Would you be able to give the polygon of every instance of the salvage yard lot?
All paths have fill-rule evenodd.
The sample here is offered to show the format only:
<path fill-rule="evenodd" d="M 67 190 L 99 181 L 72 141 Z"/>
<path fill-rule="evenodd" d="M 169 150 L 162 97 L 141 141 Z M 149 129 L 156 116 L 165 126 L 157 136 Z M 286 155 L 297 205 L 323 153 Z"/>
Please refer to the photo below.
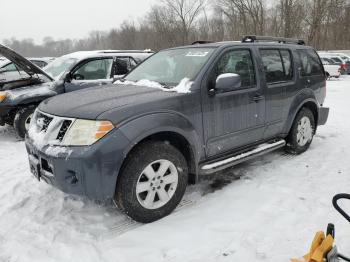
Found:
<path fill-rule="evenodd" d="M 80 197 L 67 195 L 37 180 L 30 174 L 24 144 L 16 139 L 12 129 L 8 127 L 0 127 L 0 261 L 119 261 L 270 261 L 281 262 L 305 254 L 316 230 L 325 230 L 328 221 L 336 224 L 336 241 L 341 251 L 350 250 L 350 225 L 330 206 L 333 194 L 350 191 L 350 77 L 342 76 L 341 79 L 328 81 L 326 105 L 331 108 L 328 124 L 320 127 L 309 150 L 304 154 L 297 156 L 287 155 L 281 150 L 240 165 L 233 169 L 189 187 L 181 206 L 171 215 L 159 221 L 146 225 L 134 223 L 114 208 L 112 204 L 99 204 Z"/>

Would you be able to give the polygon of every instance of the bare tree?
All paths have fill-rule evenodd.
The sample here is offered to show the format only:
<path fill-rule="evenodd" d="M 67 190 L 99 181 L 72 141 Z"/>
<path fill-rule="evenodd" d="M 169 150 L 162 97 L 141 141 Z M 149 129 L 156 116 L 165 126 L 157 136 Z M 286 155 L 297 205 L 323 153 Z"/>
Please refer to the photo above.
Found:
<path fill-rule="evenodd" d="M 15 38 L 8 39 L 3 42 L 25 56 L 58 56 L 68 53 L 81 50 L 106 49 L 150 49 L 157 50 L 186 44 L 194 40 L 210 40 L 214 41 L 231 40 L 239 40 L 242 35 L 249 34 L 270 35 L 303 38 L 311 45 L 319 49 L 350 49 L 350 0 L 273 0 L 272 5 L 267 5 L 267 0 L 215 0 L 205 7 L 205 0 L 159 0 L 158 5 L 153 6 L 147 14 L 138 20 L 127 20 L 119 26 L 109 31 L 93 31 L 86 38 L 78 39 L 62 39 L 58 40 L 51 37 L 45 37 L 41 44 L 37 44 L 31 39 L 23 39 L 19 40 Z"/>
<path fill-rule="evenodd" d="M 204 8 L 205 0 L 161 0 L 169 10 L 176 15 L 176 19 L 181 23 L 182 44 L 188 43 L 189 37 L 189 33 L 194 23 L 196 18 L 200 15 Z"/>

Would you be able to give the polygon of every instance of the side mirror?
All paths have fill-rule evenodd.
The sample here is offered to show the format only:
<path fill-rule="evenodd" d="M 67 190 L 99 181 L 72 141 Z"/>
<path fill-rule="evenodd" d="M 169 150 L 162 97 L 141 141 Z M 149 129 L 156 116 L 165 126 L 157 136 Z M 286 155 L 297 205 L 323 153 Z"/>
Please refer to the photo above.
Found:
<path fill-rule="evenodd" d="M 69 72 L 65 74 L 64 78 L 64 82 L 71 83 L 72 79 L 72 76 L 70 72 Z"/>
<path fill-rule="evenodd" d="M 215 88 L 219 93 L 231 91 L 237 89 L 241 87 L 241 79 L 240 75 L 232 73 L 224 73 L 226 74 L 222 74 L 217 77 L 216 82 Z"/>

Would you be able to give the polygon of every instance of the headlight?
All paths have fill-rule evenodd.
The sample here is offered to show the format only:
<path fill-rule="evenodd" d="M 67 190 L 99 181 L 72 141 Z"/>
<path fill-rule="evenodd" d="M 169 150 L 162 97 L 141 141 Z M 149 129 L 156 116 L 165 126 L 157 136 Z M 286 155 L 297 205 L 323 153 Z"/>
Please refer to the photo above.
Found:
<path fill-rule="evenodd" d="M 7 93 L 5 92 L 0 92 L 0 101 L 1 103 L 4 99 L 5 101 L 6 96 L 7 98 Z"/>
<path fill-rule="evenodd" d="M 90 145 L 94 143 L 103 137 L 112 130 L 114 126 L 111 122 L 107 121 L 102 121 L 86 120 L 76 119 L 65 135 L 61 145 L 66 146 L 83 146 Z"/>

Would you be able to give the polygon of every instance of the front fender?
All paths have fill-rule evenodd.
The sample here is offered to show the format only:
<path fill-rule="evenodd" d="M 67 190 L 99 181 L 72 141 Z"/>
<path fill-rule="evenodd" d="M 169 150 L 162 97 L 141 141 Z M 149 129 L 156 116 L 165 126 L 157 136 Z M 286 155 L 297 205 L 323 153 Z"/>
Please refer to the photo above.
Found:
<path fill-rule="evenodd" d="M 126 156 L 131 150 L 134 146 L 144 139 L 152 135 L 163 132 L 172 132 L 182 136 L 187 140 L 190 145 L 194 157 L 196 169 L 200 158 L 203 153 L 203 147 L 201 146 L 200 137 L 198 133 L 190 121 L 184 116 L 178 113 L 174 112 L 155 112 L 135 118 L 119 127 L 122 132 L 131 142 L 127 148 L 125 148 L 124 155 Z"/>
<path fill-rule="evenodd" d="M 304 89 L 298 93 L 293 99 L 291 103 L 289 108 L 287 120 L 283 129 L 283 134 L 288 134 L 293 124 L 295 118 L 297 114 L 304 105 L 309 102 L 313 103 L 316 107 L 318 113 L 319 107 L 319 105 L 316 98 L 314 93 L 313 90 L 309 89 Z"/>
<path fill-rule="evenodd" d="M 53 96 L 57 95 L 57 92 L 48 88 L 47 86 L 41 86 L 43 87 L 27 88 L 23 88 L 6 91 L 7 95 L 7 97 L 4 102 L 5 107 L 6 106 L 15 106 L 29 104 L 37 103 L 37 104 L 46 99 Z"/>

